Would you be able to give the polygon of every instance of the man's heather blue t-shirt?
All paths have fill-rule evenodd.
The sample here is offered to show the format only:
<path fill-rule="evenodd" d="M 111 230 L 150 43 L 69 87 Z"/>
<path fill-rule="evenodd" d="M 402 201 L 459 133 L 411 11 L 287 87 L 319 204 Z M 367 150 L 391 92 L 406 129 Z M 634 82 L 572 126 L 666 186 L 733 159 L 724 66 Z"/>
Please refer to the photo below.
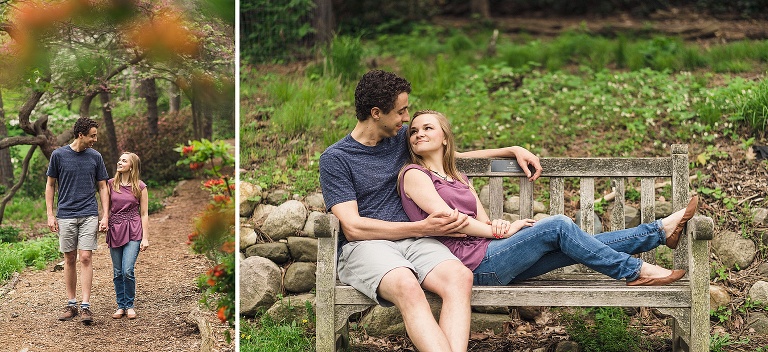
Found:
<path fill-rule="evenodd" d="M 355 140 L 349 134 L 336 143 L 326 149 L 321 156 L 319 165 L 320 173 L 320 182 L 326 207 L 329 212 L 334 205 L 353 200 L 357 200 L 359 216 L 394 222 L 409 222 L 410 220 L 404 210 L 396 188 L 398 173 L 405 164 L 408 158 L 407 139 L 407 126 L 403 126 L 395 137 L 385 138 L 375 146 L 366 146 Z"/>
<path fill-rule="evenodd" d="M 49 165 L 46 175 L 57 179 L 58 185 L 58 194 L 57 218 L 67 219 L 91 216 L 98 216 L 98 206 L 95 196 L 98 181 L 104 181 L 109 178 L 101 154 L 90 147 L 78 153 L 67 145 L 54 150 L 50 158 Z"/>

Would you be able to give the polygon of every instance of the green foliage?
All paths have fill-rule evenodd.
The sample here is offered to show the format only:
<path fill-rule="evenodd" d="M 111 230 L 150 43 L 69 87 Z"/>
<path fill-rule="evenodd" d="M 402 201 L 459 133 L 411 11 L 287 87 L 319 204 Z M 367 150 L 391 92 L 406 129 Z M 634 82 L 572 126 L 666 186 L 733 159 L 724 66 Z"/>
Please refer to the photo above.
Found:
<path fill-rule="evenodd" d="M 25 265 L 21 257 L 16 254 L 18 253 L 7 251 L 0 251 L 0 283 L 3 283 L 10 278 L 15 272 L 19 272 L 24 269 Z"/>
<path fill-rule="evenodd" d="M 31 266 L 38 270 L 44 269 L 49 262 L 56 260 L 62 256 L 58 250 L 58 238 L 54 235 L 49 235 L 38 239 L 12 243 L 0 243 L 0 283 L 4 282 L 15 272 L 19 272 L 26 267 Z"/>
<path fill-rule="evenodd" d="M 710 311 L 710 316 L 718 321 L 718 323 L 722 323 L 730 320 L 731 317 L 733 312 L 726 306 L 720 306 L 715 309 Z"/>
<path fill-rule="evenodd" d="M 6 206 L 3 220 L 5 222 L 17 224 L 30 224 L 43 221 L 43 223 L 47 219 L 44 196 L 43 194 L 32 197 L 17 194 Z"/>
<path fill-rule="evenodd" d="M 234 161 L 233 146 L 225 141 L 220 140 L 216 141 L 210 141 L 205 138 L 200 140 L 188 141 L 187 145 L 179 144 L 172 150 L 180 154 L 180 158 L 176 165 L 184 165 L 193 170 L 203 169 L 208 174 L 215 177 L 222 177 L 222 168 L 234 166 Z M 210 168 L 202 169 L 208 164 Z"/>
<path fill-rule="evenodd" d="M 629 318 L 620 307 L 600 307 L 585 309 L 563 314 L 566 326 L 566 330 L 573 340 L 578 343 L 584 352 L 604 352 L 613 351 L 617 352 L 642 351 L 643 346 L 640 333 L 638 329 L 629 325 Z"/>
<path fill-rule="evenodd" d="M 241 321 L 240 330 L 240 352 L 302 352 L 314 350 L 314 337 L 311 331 L 307 331 L 304 326 L 294 321 L 289 323 L 274 322 L 268 315 L 264 315 L 259 322 L 255 322 Z"/>
<path fill-rule="evenodd" d="M 351 82 L 358 79 L 363 72 L 362 57 L 363 51 L 360 38 L 347 36 L 336 36 L 333 40 L 329 48 L 324 52 L 328 62 L 328 73 L 333 77 L 340 76 L 343 82 Z"/>
<path fill-rule="evenodd" d="M 229 323 L 230 327 L 234 327 L 235 307 L 235 207 L 232 194 L 234 184 L 230 185 L 228 177 L 224 177 L 220 173 L 222 166 L 234 167 L 234 158 L 231 152 L 232 146 L 222 141 L 212 142 L 204 139 L 200 141 L 192 141 L 187 145 L 181 145 L 173 150 L 183 155 L 180 164 L 192 165 L 210 162 L 211 166 L 210 173 L 216 177 L 205 182 L 202 188 L 209 191 L 213 199 L 202 214 L 195 219 L 195 231 L 188 236 L 188 243 L 194 252 L 205 254 L 212 266 L 207 273 L 199 278 L 198 284 L 203 290 L 202 302 L 205 306 L 216 310 L 218 318 L 223 322 Z"/>
<path fill-rule="evenodd" d="M 756 132 L 764 134 L 768 125 L 768 80 L 762 80 L 759 85 L 752 90 L 748 91 L 742 105 L 738 107 L 738 111 L 735 115 L 732 120 L 743 121 Z"/>
<path fill-rule="evenodd" d="M 240 42 L 241 57 L 245 61 L 253 63 L 272 62 L 284 60 L 289 60 L 306 55 L 307 48 L 305 44 L 314 32 L 311 22 L 311 11 L 316 7 L 313 0 L 276 1 L 262 0 L 242 0 L 240 4 L 240 17 L 244 26 Z"/>
<path fill-rule="evenodd" d="M 0 243 L 4 242 L 7 243 L 11 243 L 20 241 L 20 230 L 13 226 L 4 226 L 0 225 Z"/>
<path fill-rule="evenodd" d="M 710 336 L 710 342 L 709 344 L 711 352 L 722 352 L 727 351 L 726 347 L 733 345 L 738 345 L 745 344 L 749 343 L 749 339 L 746 337 L 737 341 L 732 341 L 730 334 L 719 335 L 721 334 L 714 334 Z"/>

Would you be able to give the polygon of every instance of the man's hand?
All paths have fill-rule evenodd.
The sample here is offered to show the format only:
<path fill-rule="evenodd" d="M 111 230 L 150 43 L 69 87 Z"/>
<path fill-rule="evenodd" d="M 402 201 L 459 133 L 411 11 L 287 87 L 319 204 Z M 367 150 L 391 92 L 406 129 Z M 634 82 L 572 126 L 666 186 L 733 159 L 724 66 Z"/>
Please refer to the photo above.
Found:
<path fill-rule="evenodd" d="M 519 165 L 523 170 L 526 175 L 530 181 L 534 181 L 540 176 L 542 172 L 542 168 L 538 157 L 526 149 L 519 147 L 514 150 L 515 157 Z M 532 174 L 529 168 L 531 166 L 535 169 L 535 173 Z"/>
<path fill-rule="evenodd" d="M 108 217 L 104 216 L 99 222 L 99 226 L 98 230 L 101 232 L 107 231 L 108 227 Z"/>
<path fill-rule="evenodd" d="M 451 212 L 439 211 L 429 215 L 426 219 L 422 220 L 425 224 L 425 230 L 424 232 L 426 236 L 438 236 L 461 237 L 466 237 L 466 234 L 461 233 L 460 230 L 469 225 L 469 217 L 455 209 Z"/>
<path fill-rule="evenodd" d="M 58 233 L 59 229 L 58 223 L 56 217 L 51 215 L 49 215 L 47 221 L 49 229 L 53 232 Z"/>

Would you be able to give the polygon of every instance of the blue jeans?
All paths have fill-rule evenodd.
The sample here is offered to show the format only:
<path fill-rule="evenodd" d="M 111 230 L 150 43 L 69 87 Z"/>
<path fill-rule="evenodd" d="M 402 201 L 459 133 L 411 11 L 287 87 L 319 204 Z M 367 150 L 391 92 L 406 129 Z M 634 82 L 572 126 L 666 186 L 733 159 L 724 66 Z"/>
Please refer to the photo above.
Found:
<path fill-rule="evenodd" d="M 578 263 L 584 264 L 594 270 L 616 279 L 626 278 L 628 282 L 638 278 L 642 261 L 630 255 L 651 250 L 666 242 L 666 236 L 661 226 L 661 220 L 628 229 L 603 233 L 593 236 L 583 231 L 569 218 L 563 215 L 557 215 L 540 220 L 533 226 L 522 229 L 509 238 L 491 241 L 484 257 L 480 264 L 474 271 L 474 285 L 506 285 L 514 281 L 528 279 L 562 267 Z"/>
<path fill-rule="evenodd" d="M 134 267 L 139 253 L 140 245 L 140 241 L 130 241 L 122 247 L 110 248 L 110 253 L 113 266 L 113 279 L 118 309 L 124 309 L 133 308 L 134 304 L 136 283 L 134 272 Z"/>

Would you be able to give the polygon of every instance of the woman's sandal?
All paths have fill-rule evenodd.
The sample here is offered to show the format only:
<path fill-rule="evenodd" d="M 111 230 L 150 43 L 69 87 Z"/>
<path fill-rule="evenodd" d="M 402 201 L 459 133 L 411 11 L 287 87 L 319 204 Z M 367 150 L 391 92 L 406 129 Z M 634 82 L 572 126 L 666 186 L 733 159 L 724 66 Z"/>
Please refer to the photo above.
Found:
<path fill-rule="evenodd" d="M 676 249 L 680 240 L 680 236 L 687 222 L 692 218 L 696 211 L 698 207 L 698 196 L 694 195 L 690 200 L 682 217 L 680 221 L 676 226 L 672 234 L 667 237 L 666 242 L 666 246 L 672 249 Z"/>
<path fill-rule="evenodd" d="M 137 316 L 137 314 L 134 309 L 130 308 L 126 311 L 126 315 L 128 319 L 135 319 Z"/>
<path fill-rule="evenodd" d="M 122 309 L 118 309 L 112 314 L 112 318 L 114 319 L 118 319 L 122 318 L 123 315 L 125 315 L 125 311 Z"/>

